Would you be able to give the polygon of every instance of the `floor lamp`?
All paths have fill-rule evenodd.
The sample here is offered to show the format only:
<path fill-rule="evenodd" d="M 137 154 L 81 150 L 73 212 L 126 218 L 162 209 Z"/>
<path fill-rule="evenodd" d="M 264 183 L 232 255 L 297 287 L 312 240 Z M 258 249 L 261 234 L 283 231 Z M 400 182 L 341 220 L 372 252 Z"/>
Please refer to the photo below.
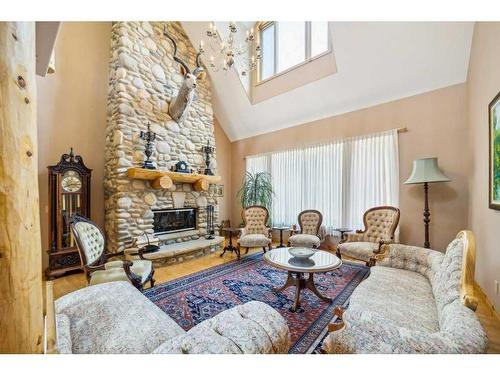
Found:
<path fill-rule="evenodd" d="M 413 161 L 413 170 L 411 175 L 404 184 L 424 184 L 425 203 L 423 217 L 425 233 L 424 248 L 430 248 L 429 233 L 430 213 L 428 199 L 428 195 L 429 183 L 444 182 L 452 181 L 446 175 L 442 173 L 438 166 L 438 162 L 436 157 L 428 158 L 418 159 Z"/>

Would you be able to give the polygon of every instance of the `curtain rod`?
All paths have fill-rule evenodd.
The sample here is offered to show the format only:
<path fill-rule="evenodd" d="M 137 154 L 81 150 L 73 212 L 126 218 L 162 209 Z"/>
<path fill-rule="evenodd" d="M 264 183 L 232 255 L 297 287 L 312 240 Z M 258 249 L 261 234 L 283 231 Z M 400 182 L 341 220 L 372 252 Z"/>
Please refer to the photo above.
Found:
<path fill-rule="evenodd" d="M 380 132 L 363 134 L 340 139 L 326 142 L 314 143 L 306 144 L 302 146 L 298 147 L 293 147 L 299 149 L 300 149 L 313 146 L 317 146 L 324 145 L 348 139 L 361 137 L 387 132 L 392 130 L 396 130 L 399 134 L 408 132 L 408 131 L 407 127 L 399 127 L 401 128 L 396 128 L 382 131 Z M 249 155 L 243 157 L 244 160 L 248 157 L 262 156 L 276 152 L 289 150 L 294 148 L 286 148 L 284 149 L 280 149 L 267 152 Z"/>

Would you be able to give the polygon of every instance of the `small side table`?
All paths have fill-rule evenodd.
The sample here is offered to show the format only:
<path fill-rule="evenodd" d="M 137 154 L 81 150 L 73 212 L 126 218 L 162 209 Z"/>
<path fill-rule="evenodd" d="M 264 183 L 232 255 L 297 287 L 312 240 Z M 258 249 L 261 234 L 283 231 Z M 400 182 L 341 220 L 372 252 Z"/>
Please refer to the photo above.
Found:
<path fill-rule="evenodd" d="M 345 234 L 353 231 L 349 228 L 335 228 L 337 229 L 333 229 L 341 234 L 341 243 L 345 241 Z"/>
<path fill-rule="evenodd" d="M 240 255 L 239 248 L 234 246 L 233 247 L 232 241 L 233 233 L 237 233 L 240 232 L 240 228 L 223 228 L 224 231 L 229 234 L 229 243 L 228 245 L 224 247 L 222 254 L 219 256 L 222 257 L 225 253 L 226 251 L 233 252 L 237 254 L 238 259 L 240 259 Z"/>
<path fill-rule="evenodd" d="M 271 229 L 275 230 L 279 230 L 280 232 L 280 244 L 275 248 L 280 248 L 285 247 L 285 246 L 283 242 L 283 231 L 287 230 L 291 230 L 291 228 L 289 227 L 274 227 Z"/>

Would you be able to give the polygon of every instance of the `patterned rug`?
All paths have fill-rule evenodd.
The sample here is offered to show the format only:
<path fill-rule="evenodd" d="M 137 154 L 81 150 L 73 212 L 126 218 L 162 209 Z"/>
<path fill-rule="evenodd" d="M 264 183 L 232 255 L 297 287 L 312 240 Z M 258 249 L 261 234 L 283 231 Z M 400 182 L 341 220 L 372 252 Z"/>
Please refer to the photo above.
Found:
<path fill-rule="evenodd" d="M 318 290 L 324 295 L 334 300 L 331 304 L 321 300 L 308 290 L 301 291 L 301 306 L 297 312 L 289 312 L 293 302 L 295 287 L 290 287 L 282 292 L 274 292 L 273 288 L 283 285 L 286 279 L 286 272 L 277 269 L 265 263 L 261 253 L 259 253 L 196 273 L 151 288 L 143 292 L 146 296 L 179 324 L 183 329 L 188 330 L 200 322 L 234 306 L 254 300 L 262 301 L 280 312 L 287 322 L 290 329 L 292 345 L 288 353 L 311 353 L 316 351 L 327 333 L 327 326 L 333 317 L 333 306 L 346 305 L 352 292 L 369 273 L 369 268 L 359 264 L 345 263 L 335 271 L 315 275 L 315 282 Z"/>

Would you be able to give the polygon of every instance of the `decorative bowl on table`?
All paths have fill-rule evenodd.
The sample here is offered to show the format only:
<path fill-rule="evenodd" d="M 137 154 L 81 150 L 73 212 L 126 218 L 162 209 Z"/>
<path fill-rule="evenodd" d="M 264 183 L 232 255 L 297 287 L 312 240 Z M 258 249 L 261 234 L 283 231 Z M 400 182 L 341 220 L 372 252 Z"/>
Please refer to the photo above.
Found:
<path fill-rule="evenodd" d="M 307 259 L 311 257 L 315 252 L 314 250 L 310 248 L 300 247 L 292 247 L 288 249 L 288 250 L 292 257 L 300 259 Z"/>

